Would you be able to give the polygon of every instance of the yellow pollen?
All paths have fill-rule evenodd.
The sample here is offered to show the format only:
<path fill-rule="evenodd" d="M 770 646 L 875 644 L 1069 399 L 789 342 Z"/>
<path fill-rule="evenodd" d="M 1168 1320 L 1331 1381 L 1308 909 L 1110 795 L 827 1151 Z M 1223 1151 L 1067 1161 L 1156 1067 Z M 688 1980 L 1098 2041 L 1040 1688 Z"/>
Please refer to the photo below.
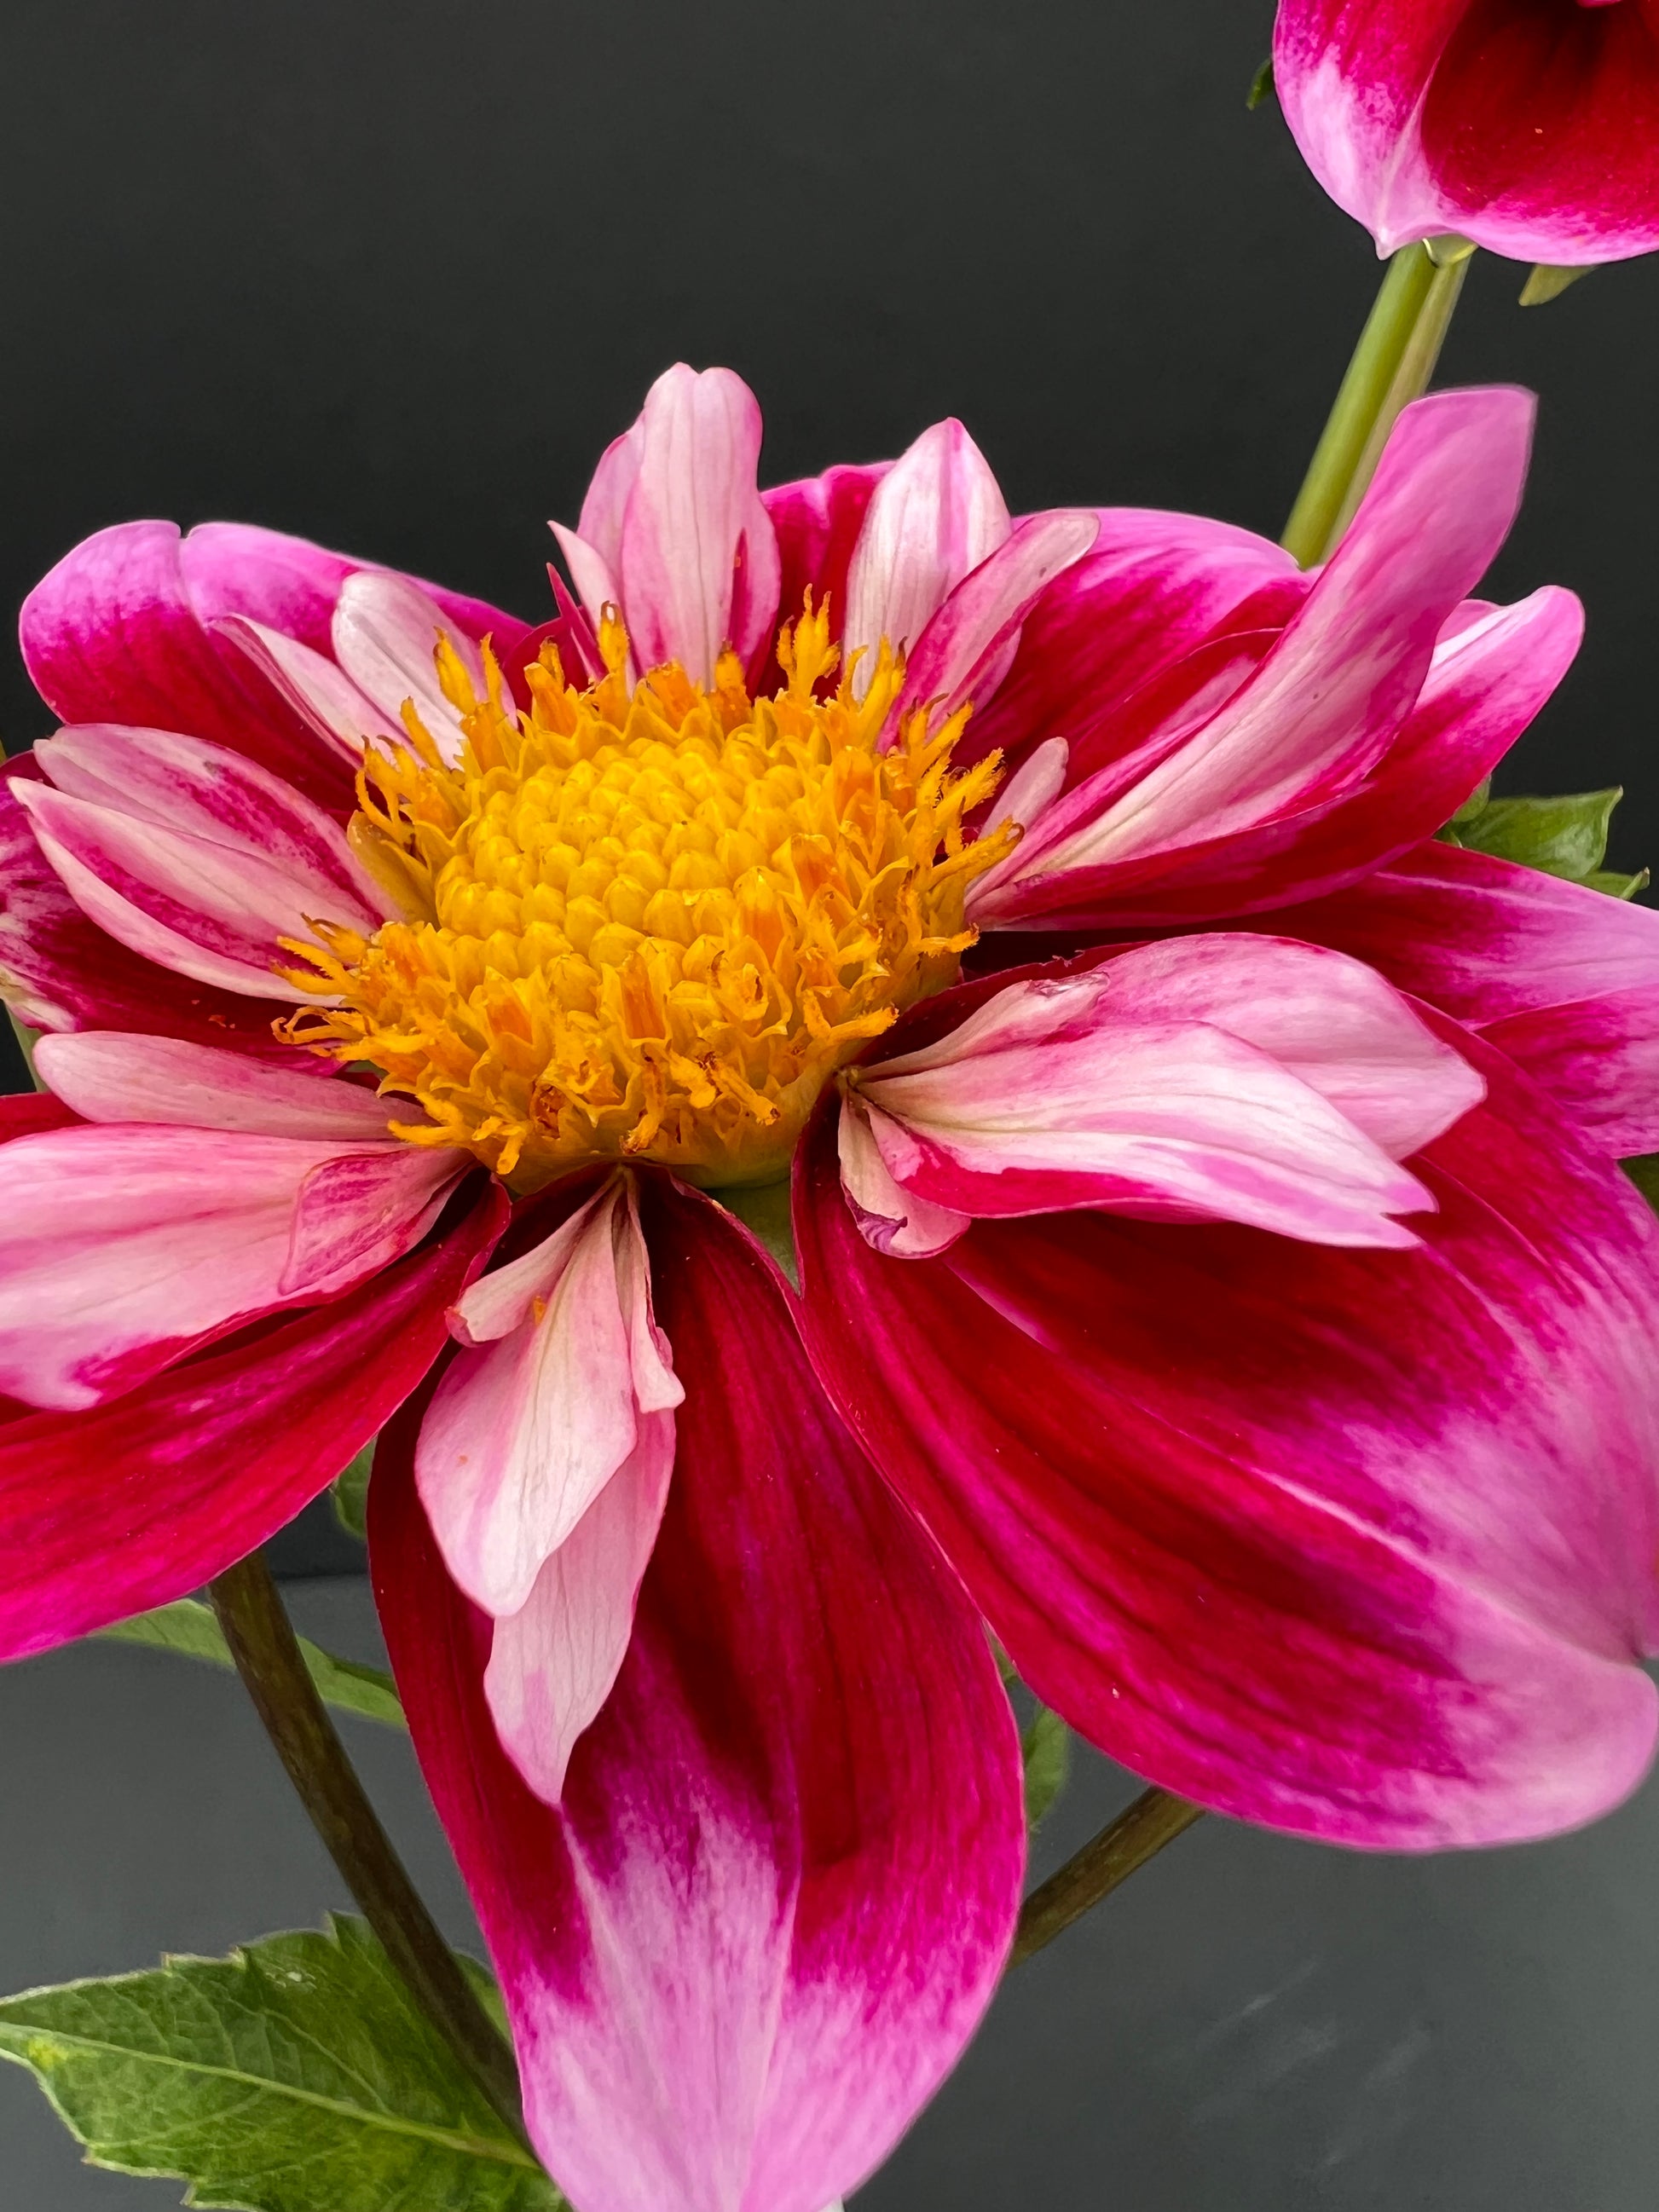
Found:
<path fill-rule="evenodd" d="M 861 701 L 846 676 L 831 690 L 839 654 L 809 596 L 803 617 L 777 643 L 786 684 L 775 697 L 750 699 L 736 656 L 725 653 L 707 693 L 672 663 L 629 687 L 627 637 L 609 609 L 600 629 L 607 675 L 586 690 L 567 685 L 554 647 L 527 671 L 532 710 L 516 713 L 488 647 L 483 699 L 447 641 L 435 655 L 441 685 L 461 717 L 465 747 L 453 765 L 407 706 L 408 750 L 367 750 L 349 841 L 399 914 L 372 936 L 319 922 L 325 950 L 288 941 L 295 990 L 324 998 L 278 1026 L 284 1036 L 345 1062 L 368 1062 L 426 1115 L 390 1125 L 411 1143 L 461 1146 L 526 1190 L 593 1158 L 654 1160 L 705 1186 L 765 1182 L 780 1175 L 827 1079 L 912 1001 L 951 983 L 975 933 L 963 922 L 967 885 L 1012 848 L 1012 828 L 968 842 L 963 822 L 995 789 L 995 756 L 960 774 L 950 766 L 968 709 L 932 729 L 925 709 L 886 731 L 903 671 L 884 644 Z"/>

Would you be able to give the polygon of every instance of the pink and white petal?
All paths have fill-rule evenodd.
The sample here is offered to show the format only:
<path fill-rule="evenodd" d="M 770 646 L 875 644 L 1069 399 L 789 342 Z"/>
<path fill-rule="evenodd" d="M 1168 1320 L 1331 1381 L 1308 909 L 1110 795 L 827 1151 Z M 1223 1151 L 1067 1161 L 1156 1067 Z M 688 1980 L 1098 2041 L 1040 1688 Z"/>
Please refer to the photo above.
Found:
<path fill-rule="evenodd" d="M 33 747 L 33 758 L 54 790 L 162 830 L 255 848 L 307 885 L 313 902 L 329 901 L 338 918 L 373 929 L 382 917 L 374 885 L 360 867 L 338 823 L 277 777 L 226 749 L 171 732 L 94 724 L 64 728 Z"/>
<path fill-rule="evenodd" d="M 1413 0 L 1383 9 L 1358 0 L 1284 0 L 1276 20 L 1273 46 L 1274 87 L 1291 131 L 1316 177 L 1338 204 L 1373 232 L 1380 252 L 1459 227 L 1424 159 L 1419 130 L 1421 105 L 1447 40 L 1468 9 L 1468 0 Z"/>
<path fill-rule="evenodd" d="M 1415 403 L 1401 416 L 1358 515 L 1275 647 L 1212 718 L 1102 812 L 1093 812 L 1084 793 L 1052 811 L 1024 857 L 1024 873 L 1056 874 L 1216 840 L 1353 790 L 1383 756 L 1424 689 L 1442 629 L 1499 549 L 1517 510 L 1529 453 L 1535 402 L 1516 389 L 1444 392 Z"/>
<path fill-rule="evenodd" d="M 560 1803 L 572 1752 L 611 1694 L 631 1640 L 639 1588 L 656 1541 L 673 1471 L 676 1427 L 671 1413 L 641 1414 L 634 1449 L 600 1490 L 570 1533 L 544 1563 L 523 1607 L 495 1622 L 483 1690 L 500 1741 L 530 1790 L 549 1806 Z"/>
<path fill-rule="evenodd" d="M 1200 1021 L 1213 1024 L 1258 1048 L 1320 1093 L 1392 1157 L 1405 1159 L 1454 1123 L 1484 1096 L 1484 1081 L 1458 1051 L 1435 1035 L 1390 983 L 1360 958 L 1321 957 L 1287 931 L 1285 938 L 1249 937 L 1233 933 L 1187 938 L 1134 948 L 1085 972 L 1100 980 L 1113 1018 L 1128 1022 Z"/>
<path fill-rule="evenodd" d="M 344 1079 L 324 1063 L 313 1060 L 308 1067 L 270 1066 L 238 1052 L 153 1034 L 86 1031 L 41 1037 L 35 1048 L 35 1068 L 50 1090 L 87 1121 L 177 1125 L 208 1130 L 350 1142 L 385 1139 L 392 1111 L 373 1090 Z"/>
<path fill-rule="evenodd" d="M 381 1615 L 423 1770 L 471 1889 L 508 2007 L 534 2142 L 585 2212 L 818 2212 L 877 2165 L 954 2061 L 990 1997 L 1012 1931 L 1024 1851 L 1016 1743 L 981 1629 L 951 1577 L 859 1455 L 811 1382 L 775 1273 L 740 1230 L 706 1201 L 657 1183 L 642 1194 L 665 1328 L 686 1387 L 675 1479 L 617 1687 L 574 1753 L 560 1810 L 537 1801 L 500 1749 L 481 1686 L 490 1628 L 449 1583 L 410 1479 L 417 1405 L 389 1430 L 370 1499 L 371 1561 Z"/>
<path fill-rule="evenodd" d="M 654 1340 L 636 1362 L 640 1331 L 651 1340 L 649 1275 L 628 1251 L 641 1238 L 635 1212 L 622 1185 L 610 1181 L 522 1255 L 479 1283 L 459 1306 L 451 1325 L 465 1348 L 447 1365 L 424 1425 L 415 1465 L 422 1502 L 456 1582 L 471 1599 L 496 1617 L 516 1613 L 528 1601 L 546 1560 L 566 1542 L 608 1484 L 640 1449 L 645 1416 L 669 1413 L 684 1394 Z"/>
<path fill-rule="evenodd" d="M 590 483 L 574 532 L 612 574 L 619 568 L 628 503 L 640 474 L 645 436 L 642 416 L 605 450 Z"/>
<path fill-rule="evenodd" d="M 1410 1246 L 1416 1236 L 1393 1217 L 1432 1206 L 1422 1185 L 1314 1087 L 1255 1047 L 1208 1023 L 1114 1019 L 1109 994 L 1083 976 L 1067 984 L 1016 983 L 982 1009 L 981 1019 L 997 1016 L 1000 1002 L 1035 994 L 1050 1009 L 1073 998 L 1096 1001 L 1071 1024 L 1051 1017 L 1040 1039 L 1004 1042 L 939 1060 L 914 1073 L 866 1070 L 859 1088 L 871 1111 L 871 1133 L 893 1181 L 931 1206 L 979 1218 L 1094 1206 L 1142 1217 L 1236 1220 L 1306 1241 L 1349 1246 Z"/>
<path fill-rule="evenodd" d="M 283 1322 L 152 1380 L 108 1406 L 88 1412 L 33 1413 L 0 1425 L 0 1656 L 22 1657 L 189 1594 L 269 1539 L 319 1492 L 376 1433 L 422 1376 L 446 1340 L 444 1314 L 500 1232 L 507 1206 L 493 1185 L 484 1184 L 476 1204 L 441 1239 L 340 1301 Z"/>
<path fill-rule="evenodd" d="M 949 1247 L 969 1226 L 971 1216 L 929 1204 L 897 1182 L 889 1169 L 871 1124 L 878 1117 L 856 1091 L 844 1097 L 838 1121 L 838 1153 L 842 1188 L 863 1234 L 876 1249 L 905 1258 L 932 1256 Z"/>
<path fill-rule="evenodd" d="M 327 653 L 319 653 L 278 631 L 240 616 L 226 616 L 215 622 L 214 632 L 238 647 L 312 727 L 356 767 L 362 762 L 366 740 L 375 738 L 402 744 L 405 736 L 402 724 L 380 709 Z"/>
<path fill-rule="evenodd" d="M 312 916 L 373 932 L 383 916 L 378 892 L 357 866 L 339 829 L 321 811 L 251 762 L 174 733 L 96 727 L 67 730 L 34 749 L 51 785 L 20 780 L 14 788 L 46 856 L 88 917 L 135 953 L 216 988 L 264 998 L 271 995 L 283 937 L 313 939 Z"/>
<path fill-rule="evenodd" d="M 1659 1637 L 1653 1334 L 1659 1316 L 1656 1226 L 1611 1164 L 1593 1156 L 1498 1054 L 1458 1037 L 1488 1080 L 1488 1097 L 1419 1163 L 1439 1203 L 1418 1251 L 1342 1254 L 1224 1225 L 1173 1227 L 1083 1215 L 975 1225 L 943 1259 L 898 1263 L 870 1249 L 842 1200 L 830 1114 L 816 1121 L 798 1172 L 796 1215 L 806 1337 L 820 1376 L 871 1454 L 939 1539 L 1033 1690 L 1109 1753 L 1160 1784 L 1235 1815 L 1346 1844 L 1412 1850 L 1517 1840 L 1586 1821 L 1629 1793 L 1651 1759 L 1659 1699 L 1635 1662 Z"/>
<path fill-rule="evenodd" d="M 471 1164 L 470 1158 L 450 1148 L 395 1142 L 331 1147 L 302 1179 L 295 1204 L 288 1256 L 277 1288 L 285 1302 L 337 1297 L 368 1274 L 392 1263 L 421 1240 L 442 1212 L 456 1181 Z"/>
<path fill-rule="evenodd" d="M 1620 1156 L 1659 1151 L 1659 913 L 1485 854 L 1431 842 L 1343 891 L 1275 917 L 1285 933 L 1334 946 L 1369 963 L 1396 984 L 1485 1034 L 1548 1091 L 1562 1111 L 1605 1147 Z"/>
<path fill-rule="evenodd" d="M 972 902 L 973 919 L 996 928 L 1082 928 L 1173 925 L 1269 911 L 1351 884 L 1431 836 L 1527 728 L 1571 666 L 1583 635 L 1583 607 L 1573 594 L 1548 586 L 1516 605 L 1448 623 L 1418 700 L 1384 756 L 1359 787 L 1251 829 L 1141 858 L 1073 871 L 1016 872 L 1027 864 L 1018 854 Z M 1046 836 L 1074 794 L 1069 794 L 1043 818 Z"/>
<path fill-rule="evenodd" d="M 485 694 L 484 665 L 477 643 L 453 628 L 434 600 L 409 578 L 365 569 L 347 579 L 335 606 L 331 631 L 333 657 L 351 684 L 372 703 L 385 726 L 401 732 L 403 707 L 410 702 L 424 727 L 447 757 L 459 757 L 462 739 L 458 712 L 446 697 L 437 678 L 434 656 L 441 637 L 447 637 L 468 672 L 477 696 Z"/>
<path fill-rule="evenodd" d="M 357 1146 L 167 1127 L 85 1124 L 19 1139 L 7 1150 L 8 1203 L 0 1228 L 0 1390 L 33 1406 L 74 1410 L 128 1391 L 207 1340 L 280 1307 L 340 1293 L 420 1241 L 461 1163 L 393 1144 Z"/>
<path fill-rule="evenodd" d="M 897 719 L 927 703 L 946 716 L 968 701 L 991 697 L 1012 665 L 1024 619 L 1056 578 L 1086 556 L 1098 537 L 1098 518 L 1090 510 L 1053 510 L 1023 519 L 1003 544 L 953 589 L 926 625 L 908 659 L 903 688 L 893 712 Z"/>
<path fill-rule="evenodd" d="M 263 1001 L 197 984 L 136 955 L 96 927 L 76 903 L 43 853 L 14 787 L 19 781 L 43 781 L 31 754 L 26 754 L 0 767 L 0 991 L 21 1021 L 35 1029 L 116 1028 L 183 1036 L 295 1065 L 310 1058 L 276 1042 L 270 1024 L 290 1009 L 275 1000 Z"/>
<path fill-rule="evenodd" d="M 884 639 L 900 653 L 908 652 L 953 588 L 1009 538 L 1013 524 L 994 477 L 979 448 L 959 422 L 950 417 L 925 431 L 890 467 L 874 490 L 848 566 L 844 633 L 848 653 L 863 648 L 867 658 L 854 678 L 855 688 L 866 689 L 877 647 Z"/>
<path fill-rule="evenodd" d="M 1284 626 L 1312 586 L 1283 549 L 1240 528 L 1203 518 L 1148 510 L 1109 508 L 1096 511 L 1100 533 L 1090 554 L 1057 577 L 1027 615 L 1015 659 L 993 701 L 978 702 L 962 751 L 965 759 L 999 749 L 1017 763 L 1036 743 L 1062 733 L 1092 769 L 1112 757 L 1109 728 L 1125 701 L 1226 629 Z"/>
<path fill-rule="evenodd" d="M 563 555 L 577 598 L 592 631 L 598 632 L 606 605 L 622 608 L 623 592 L 615 569 L 594 548 L 575 532 L 554 521 L 549 525 Z M 637 682 L 639 665 L 631 635 L 626 670 L 629 684 Z M 555 574 L 554 586 L 556 595 L 560 586 Z"/>
<path fill-rule="evenodd" d="M 710 684 L 720 653 L 730 644 L 746 667 L 769 641 L 777 611 L 780 574 L 775 532 L 757 491 L 757 471 L 762 437 L 761 410 L 747 386 L 729 370 L 714 368 L 700 374 L 678 363 L 652 385 L 640 421 L 639 471 L 628 501 L 618 568 L 624 617 L 641 668 L 678 659 L 696 682 Z"/>

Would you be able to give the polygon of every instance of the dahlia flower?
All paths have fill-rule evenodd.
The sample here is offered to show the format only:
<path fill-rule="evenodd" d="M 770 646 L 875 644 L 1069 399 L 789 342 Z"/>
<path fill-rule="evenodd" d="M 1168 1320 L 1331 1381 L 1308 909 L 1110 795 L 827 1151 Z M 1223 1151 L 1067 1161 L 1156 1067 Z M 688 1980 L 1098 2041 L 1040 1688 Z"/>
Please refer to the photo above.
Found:
<path fill-rule="evenodd" d="M 415 1742 L 501 1978 L 536 2145 L 583 2212 L 816 2212 L 874 2166 L 972 2033 L 1008 1949 L 1024 1863 L 1018 1750 L 982 1620 L 1037 1693 L 1114 1756 L 1207 1805 L 1317 1837 L 1414 1849 L 1537 1834 L 1590 1817 L 1632 1788 L 1652 1754 L 1656 1698 L 1637 1662 L 1658 1628 L 1655 1225 L 1613 1157 L 1658 1144 L 1659 921 L 1428 839 L 1516 739 L 1571 660 L 1580 616 L 1559 590 L 1501 609 L 1469 599 L 1516 509 L 1532 416 L 1517 392 L 1455 392 L 1408 410 L 1342 549 L 1314 576 L 1247 532 L 1194 518 L 1114 510 L 1013 517 L 960 425 L 931 428 L 898 461 L 758 490 L 759 410 L 735 376 L 677 368 L 599 464 L 541 629 L 408 578 L 257 530 L 125 525 L 72 551 L 25 606 L 27 665 L 64 727 L 7 771 L 0 963 L 49 1095 L 4 1103 L 9 1200 L 0 1226 L 0 1636 L 15 1656 L 181 1595 L 263 1541 L 382 1430 L 370 1498 L 371 1568 Z M 798 1286 L 744 1224 L 793 1173 Z"/>
<path fill-rule="evenodd" d="M 1280 0 L 1273 45 L 1274 82 L 1292 132 L 1319 181 L 1340 206 L 1370 229 L 1383 252 L 1423 238 L 1455 233 L 1510 258 L 1567 267 L 1626 258 L 1659 246 L 1659 17 L 1650 0 Z"/>

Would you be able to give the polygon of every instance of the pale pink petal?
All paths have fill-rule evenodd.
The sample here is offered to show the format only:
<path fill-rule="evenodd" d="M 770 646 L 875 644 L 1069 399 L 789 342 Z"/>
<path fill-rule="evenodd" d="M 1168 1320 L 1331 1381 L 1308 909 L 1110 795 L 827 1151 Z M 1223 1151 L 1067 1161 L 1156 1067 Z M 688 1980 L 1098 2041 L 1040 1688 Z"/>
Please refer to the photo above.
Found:
<path fill-rule="evenodd" d="M 613 574 L 620 567 L 627 504 L 640 476 L 645 435 L 642 416 L 607 447 L 596 469 L 585 497 L 575 533 Z M 552 526 L 562 542 L 565 535 L 556 524 Z M 596 615 L 600 602 L 591 603 Z"/>
<path fill-rule="evenodd" d="M 1432 1140 L 1479 1103 L 1486 1087 L 1478 1072 L 1429 1028 L 1397 990 L 1360 958 L 1322 956 L 1307 944 L 1231 934 L 1196 936 L 1133 949 L 1099 971 L 1118 1018 L 1127 1020 L 1196 1020 L 1213 1023 L 1262 1050 L 1321 1093 L 1392 1157 L 1403 1160 Z"/>
<path fill-rule="evenodd" d="M 532 1790 L 547 1805 L 560 1803 L 571 1752 L 606 1701 L 628 1651 L 641 1583 L 655 1543 L 667 1498 L 675 1457 L 675 1423 L 672 1410 L 641 1414 L 635 1448 L 603 1487 L 556 1551 L 546 1560 L 524 1606 L 496 1621 L 483 1690 L 503 1747 Z"/>
<path fill-rule="evenodd" d="M 697 682 L 710 684 L 720 653 L 729 644 L 746 665 L 769 640 L 777 610 L 780 573 L 775 531 L 758 494 L 757 471 L 763 431 L 759 407 L 745 385 L 729 370 L 714 368 L 698 374 L 682 363 L 665 373 L 650 389 L 641 416 L 638 475 L 628 498 L 618 565 L 623 613 L 641 667 L 677 659 Z"/>
<path fill-rule="evenodd" d="M 947 1249 L 969 1227 L 971 1216 L 933 1205 L 904 1188 L 890 1173 L 871 1128 L 871 1112 L 857 1092 L 844 1098 L 838 1122 L 838 1148 L 842 1188 L 866 1237 L 875 1249 L 904 1258 L 928 1256 Z"/>
<path fill-rule="evenodd" d="M 554 521 L 550 526 L 564 556 L 577 596 L 591 625 L 597 629 L 606 605 L 622 607 L 622 590 L 613 566 L 579 534 Z M 630 681 L 637 665 L 630 644 Z"/>
<path fill-rule="evenodd" d="M 1056 510 L 1024 519 L 1006 542 L 953 590 L 925 627 L 908 661 L 904 686 L 894 713 L 899 718 L 924 704 L 934 704 L 941 715 L 950 714 L 967 701 L 989 697 L 1012 664 L 1024 618 L 1054 580 L 1087 555 L 1099 533 L 1098 518 L 1085 510 Z"/>
<path fill-rule="evenodd" d="M 179 1125 L 203 1130 L 347 1141 L 383 1139 L 396 1108 L 314 1060 L 307 1069 L 270 1065 L 244 1054 L 152 1034 L 86 1031 L 40 1037 L 35 1048 L 35 1066 L 49 1090 L 90 1121 Z"/>
<path fill-rule="evenodd" d="M 1209 938 L 1145 947 L 1000 985 L 992 978 L 952 995 L 967 1017 L 951 1025 L 946 1007 L 928 1008 L 929 1042 L 868 1062 L 852 1076 L 839 1139 L 842 1181 L 870 1243 L 905 1257 L 944 1248 L 960 1230 L 951 1215 L 979 1218 L 1095 1207 L 1147 1218 L 1227 1218 L 1318 1243 L 1401 1247 L 1416 1240 L 1394 1217 L 1430 1203 L 1421 1184 L 1395 1162 L 1440 1133 L 1480 1100 L 1483 1082 L 1388 986 L 1358 963 L 1265 939 Z M 945 1212 L 931 1223 L 896 1205 L 869 1153 L 902 1195 Z"/>
<path fill-rule="evenodd" d="M 1025 829 L 1034 823 L 1058 799 L 1065 785 L 1070 750 L 1066 738 L 1054 738 L 1045 740 L 1030 752 L 1024 763 L 999 790 L 994 799 L 994 819 L 998 823 L 1012 822 Z"/>
<path fill-rule="evenodd" d="M 485 678 L 482 654 L 475 642 L 447 619 L 435 602 L 409 579 L 387 573 L 363 569 L 348 579 L 337 602 L 331 629 L 333 651 L 337 665 L 390 728 L 401 731 L 403 706 L 410 702 L 425 729 L 447 757 L 458 757 L 462 742 L 458 712 L 444 695 L 436 675 L 434 655 L 441 636 L 447 637 L 467 670 L 477 696 L 484 696 Z"/>
<path fill-rule="evenodd" d="M 854 679 L 861 694 L 873 672 L 874 650 L 884 639 L 901 653 L 909 649 L 953 588 L 1008 539 L 1013 528 L 1008 509 L 988 465 L 962 423 L 951 417 L 927 429 L 881 479 L 870 502 L 848 571 L 844 638 L 848 656 L 863 647 L 866 658 Z"/>
<path fill-rule="evenodd" d="M 32 1405 L 74 1409 L 121 1394 L 210 1338 L 276 1308 L 336 1295 L 416 1244 L 430 1224 L 465 1156 L 434 1155 L 393 1141 L 368 1146 L 162 1127 L 88 1125 L 19 1140 L 6 1150 L 7 1202 L 0 1218 L 0 1389 Z M 355 1170 L 350 1191 L 318 1192 L 318 1178 Z"/>
<path fill-rule="evenodd" d="M 649 1321 L 649 1283 L 637 1253 L 640 1233 L 631 1200 L 619 1184 L 608 1184 L 530 1252 L 478 1284 L 459 1307 L 453 1327 L 465 1346 L 447 1367 L 424 1427 L 416 1466 L 422 1496 L 457 1583 L 492 1615 L 512 1614 L 526 1603 L 543 1568 L 639 1445 L 642 1415 L 668 1412 L 682 1397 L 665 1346 Z"/>
<path fill-rule="evenodd" d="M 243 651 L 289 704 L 355 765 L 362 760 L 366 739 L 375 738 L 403 742 L 403 725 L 374 704 L 332 659 L 267 626 L 241 617 L 220 617 L 213 629 Z"/>

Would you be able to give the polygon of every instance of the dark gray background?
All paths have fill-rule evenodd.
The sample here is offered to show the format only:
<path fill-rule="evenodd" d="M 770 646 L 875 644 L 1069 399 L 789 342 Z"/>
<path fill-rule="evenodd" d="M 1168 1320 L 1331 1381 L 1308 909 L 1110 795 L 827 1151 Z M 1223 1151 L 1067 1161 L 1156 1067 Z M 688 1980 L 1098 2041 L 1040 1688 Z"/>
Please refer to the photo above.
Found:
<path fill-rule="evenodd" d="M 1094 500 L 1187 506 L 1277 531 L 1376 278 L 1367 243 L 1305 178 L 1277 116 L 1242 104 L 1269 37 L 1270 0 L 829 0 L 280 1 L 9 0 L 0 33 L 0 595 L 9 606 L 84 532 L 133 514 L 256 519 L 432 574 L 538 616 L 547 514 L 574 518 L 592 462 L 671 358 L 736 365 L 766 408 L 769 478 L 892 452 L 947 410 L 969 422 L 1017 507 Z M 872 2212 L 1651 2212 L 1659 2160 L 1659 1791 L 1591 1832 L 1539 1849 L 1418 1864 L 1348 1857 L 1208 1822 L 1010 1988 L 961 2073 L 861 2205 Z M 88 1645 L 0 1675 L 0 1987 L 149 1963 L 162 1948 L 212 1950 L 343 1901 L 230 1682 L 149 1654 Z M 1519 271 L 1480 258 L 1448 355 L 1447 376 L 1524 380 L 1546 398 L 1532 498 L 1493 586 L 1507 596 L 1553 579 L 1587 597 L 1591 635 L 1578 670 L 1516 758 L 1509 789 L 1632 783 L 1613 858 L 1632 866 L 1659 854 L 1651 659 L 1659 581 L 1659 272 L 1647 264 L 1599 274 L 1547 311 L 1518 313 Z M 40 2212 L 166 2205 L 177 2188 L 83 2172 L 26 2077 L 0 2069 L 0 2203 Z M 400 1742 L 360 1729 L 368 1774 L 459 1934 L 465 1909 Z M 342 1579 L 296 1592 L 309 1625 L 360 1650 L 373 1634 L 362 1584 Z M 1049 1857 L 1087 1834 L 1129 1785 L 1091 1764 L 1043 1844 Z M 13 748 L 49 726 L 15 662 L 0 668 L 0 732 Z M 351 1564 L 315 1533 L 288 1545 L 291 1566 Z"/>

